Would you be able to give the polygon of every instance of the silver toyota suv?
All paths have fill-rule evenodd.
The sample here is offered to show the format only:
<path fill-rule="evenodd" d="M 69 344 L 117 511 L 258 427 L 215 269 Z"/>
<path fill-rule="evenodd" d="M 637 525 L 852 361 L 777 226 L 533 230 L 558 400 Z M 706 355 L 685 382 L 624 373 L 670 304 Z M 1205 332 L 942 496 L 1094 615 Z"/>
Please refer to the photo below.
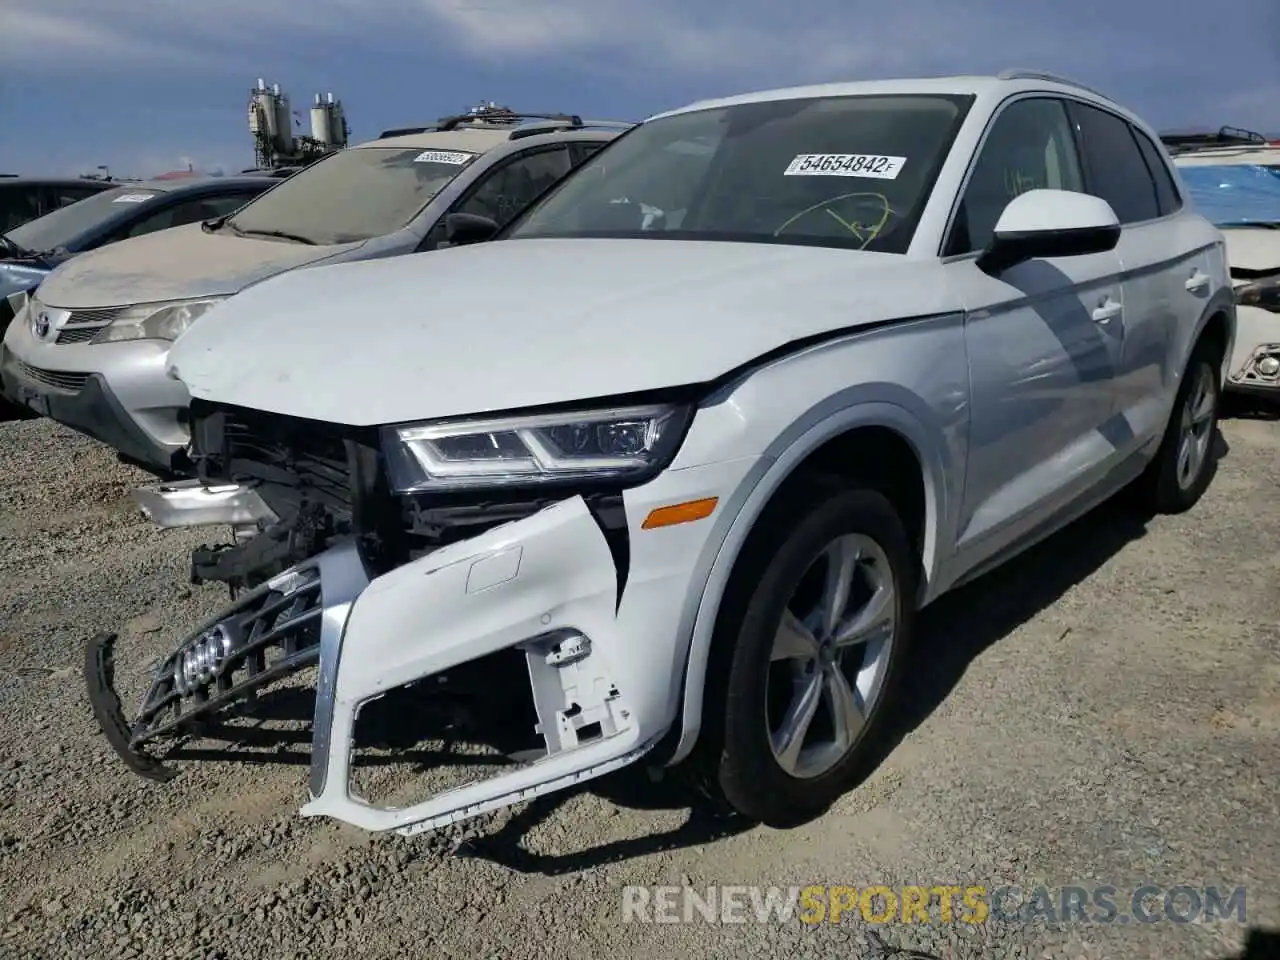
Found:
<path fill-rule="evenodd" d="M 228 296 L 296 267 L 418 253 L 494 231 L 630 124 L 561 114 L 522 114 L 490 105 L 424 127 L 386 131 L 378 139 L 333 154 L 287 179 L 232 214 L 118 243 L 67 262 L 47 277 L 10 327 L 0 348 L 0 377 L 6 397 L 114 447 L 123 458 L 160 474 L 186 473 L 188 394 L 183 384 L 164 375 L 168 349 L 193 323 Z"/>

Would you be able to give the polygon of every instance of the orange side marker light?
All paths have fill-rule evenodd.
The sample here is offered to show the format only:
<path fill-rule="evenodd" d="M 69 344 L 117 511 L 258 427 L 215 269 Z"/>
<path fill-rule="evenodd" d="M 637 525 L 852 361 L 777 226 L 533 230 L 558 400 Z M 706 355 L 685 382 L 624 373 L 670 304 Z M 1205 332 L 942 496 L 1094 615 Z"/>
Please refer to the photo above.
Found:
<path fill-rule="evenodd" d="M 718 504 L 718 497 L 711 497 L 662 507 L 652 510 L 642 524 L 642 529 L 647 530 L 700 520 L 710 516 Z"/>

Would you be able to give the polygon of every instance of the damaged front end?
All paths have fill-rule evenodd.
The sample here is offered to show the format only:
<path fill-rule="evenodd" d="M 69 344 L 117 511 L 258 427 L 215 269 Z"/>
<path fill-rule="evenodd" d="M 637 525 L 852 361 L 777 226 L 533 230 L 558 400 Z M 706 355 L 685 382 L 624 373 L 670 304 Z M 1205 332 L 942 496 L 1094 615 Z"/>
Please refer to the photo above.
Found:
<path fill-rule="evenodd" d="M 100 635 L 87 646 L 86 673 L 94 713 L 113 748 L 141 775 L 163 781 L 174 774 L 159 753 L 160 745 L 205 733 L 210 723 L 251 706 L 261 689 L 299 671 L 318 667 L 311 735 L 310 801 L 301 812 L 334 817 L 367 829 L 416 833 L 565 787 L 632 762 L 650 751 L 675 717 L 680 598 L 701 547 L 701 523 L 669 528 L 646 556 L 633 544 L 623 490 L 543 489 L 393 494 L 376 431 L 346 428 L 197 401 L 192 404 L 193 456 L 199 479 L 140 490 L 135 497 L 145 513 L 160 526 L 226 525 L 234 530 L 229 543 L 197 549 L 192 556 L 192 582 L 226 582 L 233 596 L 230 605 L 182 639 L 156 669 L 135 718 L 126 720 L 113 685 L 113 635 Z M 418 802 L 373 804 L 353 785 L 356 722 L 374 702 L 407 692 L 410 704 L 465 703 L 490 723 L 534 734 L 507 750 L 507 771 L 442 790 Z M 680 489 L 721 487 L 724 467 L 685 470 Z M 671 500 L 661 482 L 634 506 Z"/>

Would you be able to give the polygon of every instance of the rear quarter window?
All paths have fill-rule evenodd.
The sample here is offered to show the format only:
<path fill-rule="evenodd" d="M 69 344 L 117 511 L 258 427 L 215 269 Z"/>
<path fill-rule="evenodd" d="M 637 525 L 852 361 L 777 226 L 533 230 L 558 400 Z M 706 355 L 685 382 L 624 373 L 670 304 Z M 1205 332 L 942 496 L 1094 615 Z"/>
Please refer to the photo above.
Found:
<path fill-rule="evenodd" d="M 1130 129 L 1147 164 L 1156 187 L 1158 207 L 1161 215 L 1168 215 L 1177 211 L 1183 206 L 1182 199 L 1168 167 L 1167 154 L 1162 148 L 1157 147 L 1147 135 L 1137 128 Z"/>

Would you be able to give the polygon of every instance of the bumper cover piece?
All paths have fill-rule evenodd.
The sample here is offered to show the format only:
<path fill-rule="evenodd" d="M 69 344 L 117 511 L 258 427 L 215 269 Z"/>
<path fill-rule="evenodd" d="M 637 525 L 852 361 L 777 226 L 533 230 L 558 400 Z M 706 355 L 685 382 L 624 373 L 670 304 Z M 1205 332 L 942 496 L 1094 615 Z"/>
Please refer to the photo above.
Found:
<path fill-rule="evenodd" d="M 238 526 L 262 522 L 273 523 L 279 519 L 253 488 L 238 484 L 230 484 L 211 486 L 194 479 L 138 488 L 132 494 L 141 511 L 161 529 L 216 525 Z"/>

